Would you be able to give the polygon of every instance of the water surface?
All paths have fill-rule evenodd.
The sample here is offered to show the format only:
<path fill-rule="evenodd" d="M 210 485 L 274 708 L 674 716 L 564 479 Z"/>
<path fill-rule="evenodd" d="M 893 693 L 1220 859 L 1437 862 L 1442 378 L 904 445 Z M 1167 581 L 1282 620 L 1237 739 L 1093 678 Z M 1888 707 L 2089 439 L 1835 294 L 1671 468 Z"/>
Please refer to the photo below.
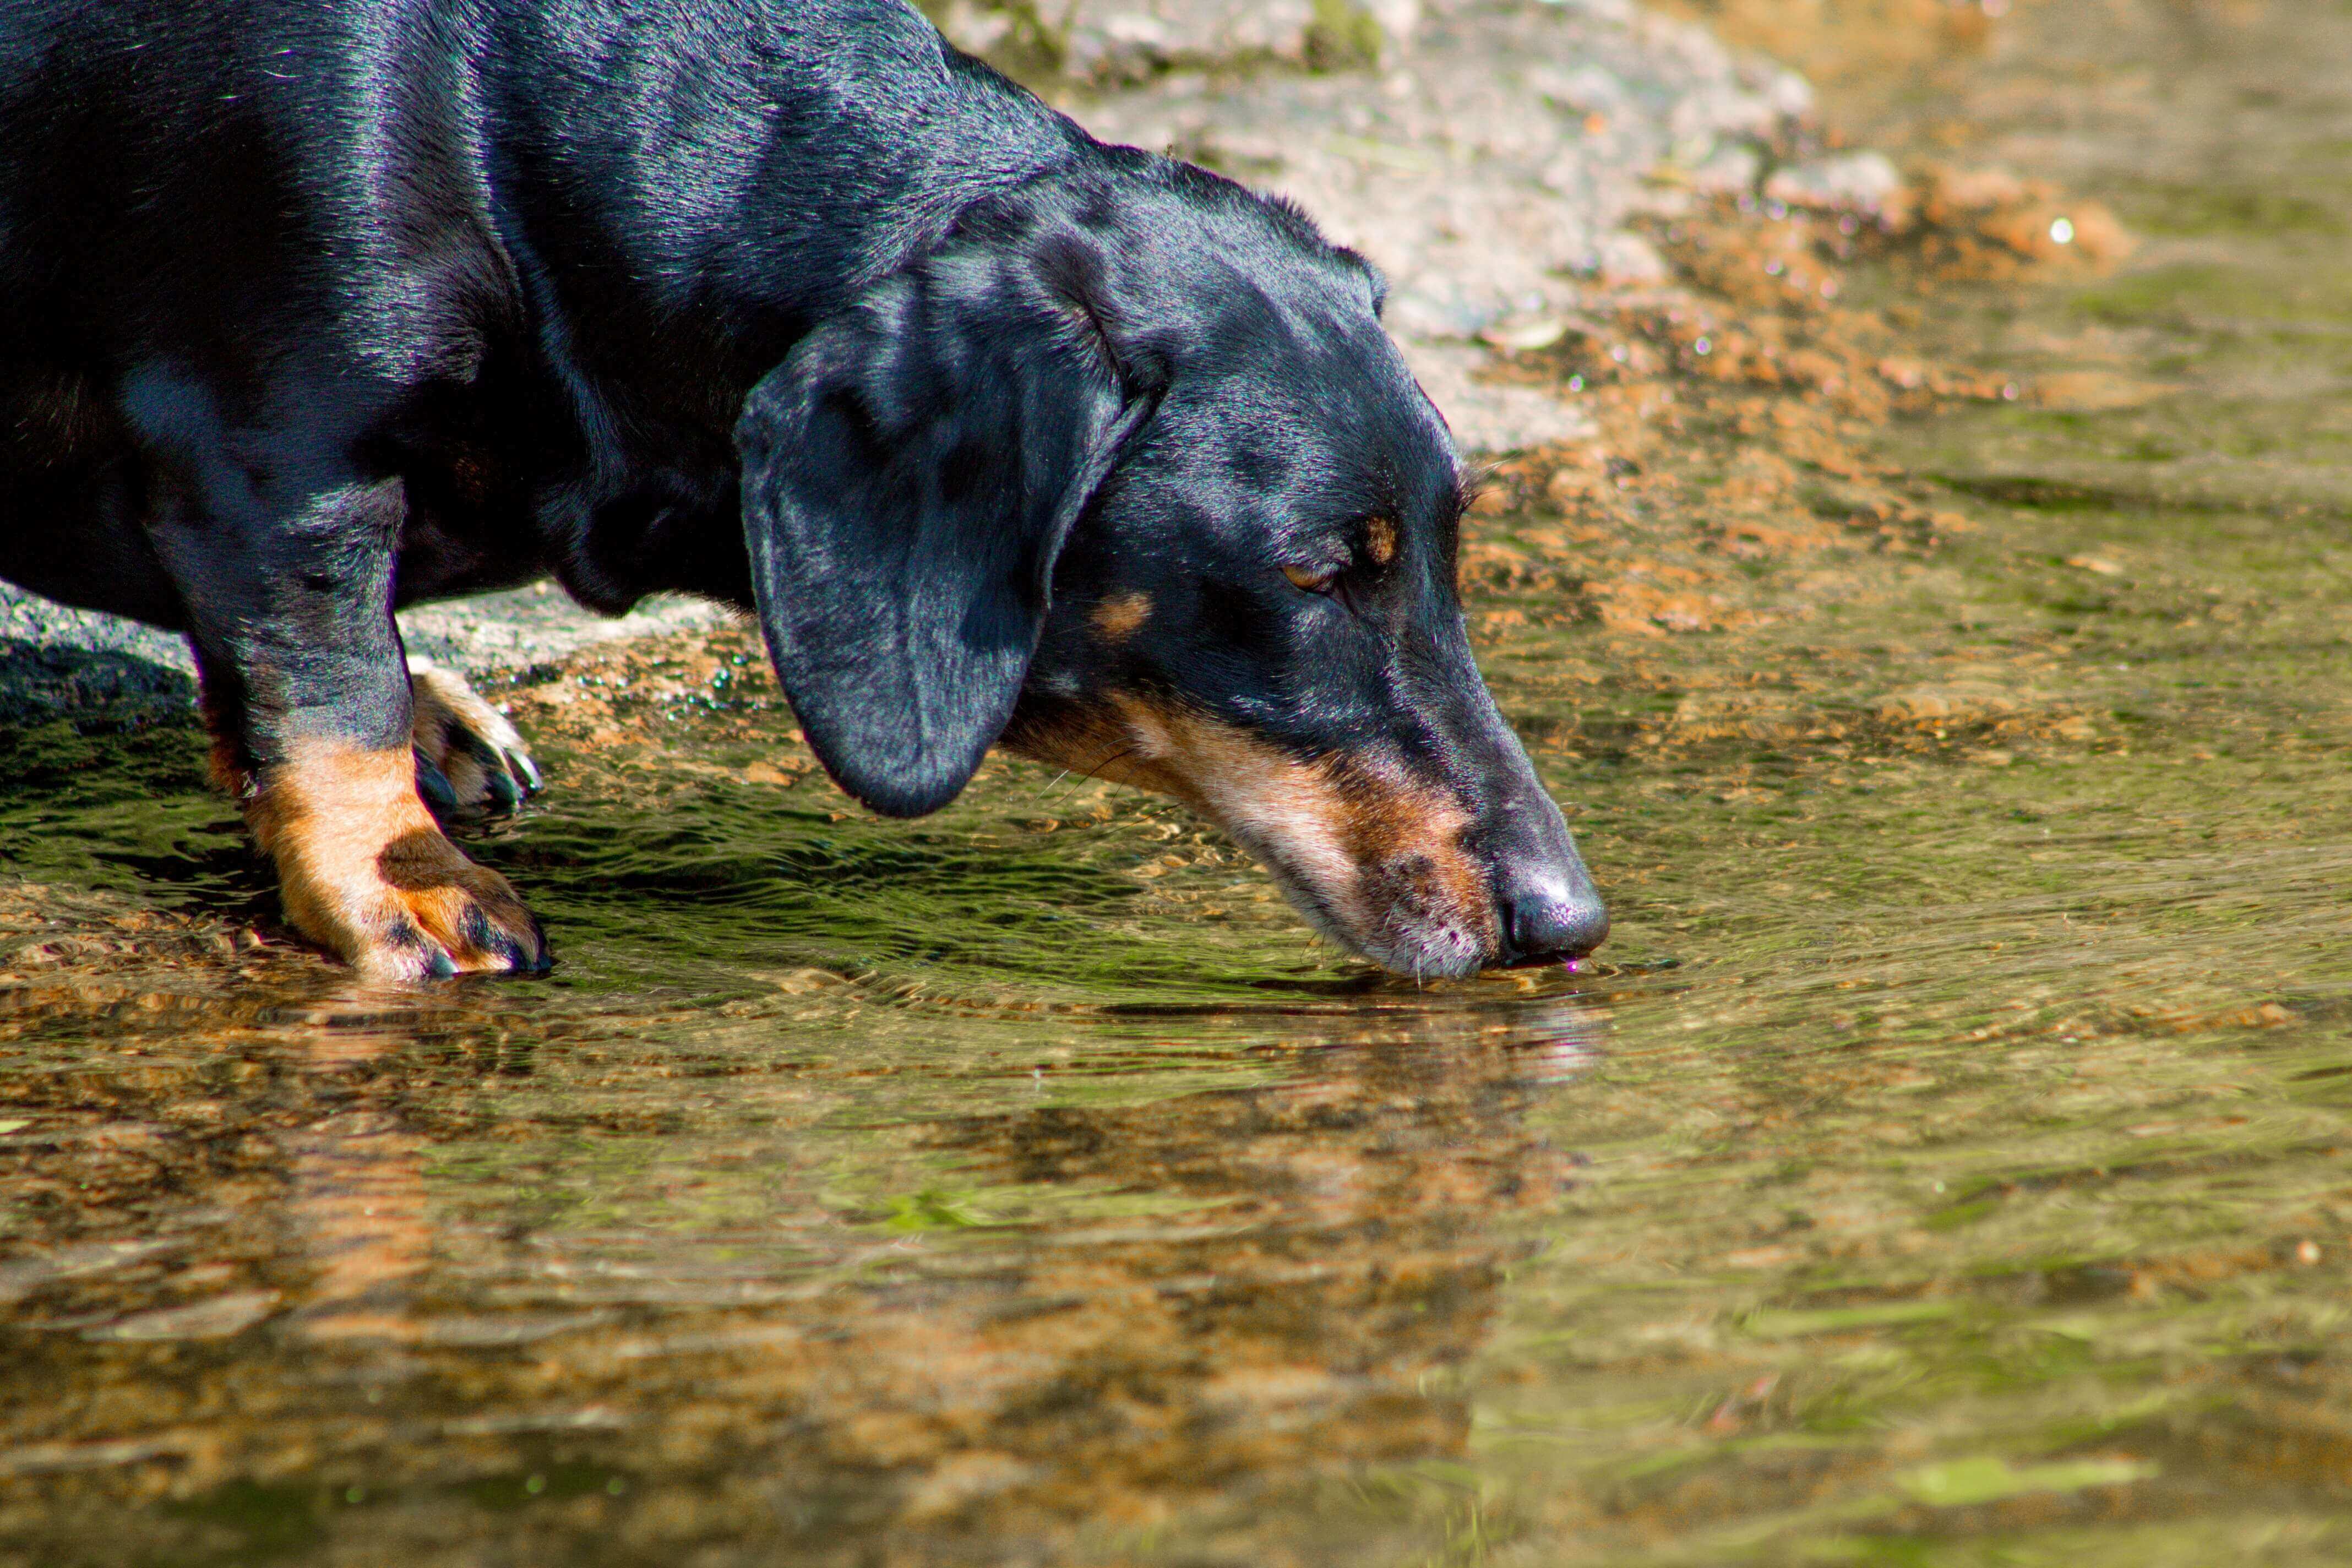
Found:
<path fill-rule="evenodd" d="M 1498 693 L 1570 815 L 1618 917 L 1602 964 L 1416 989 L 1318 949 L 1234 851 L 1168 805 L 999 763 L 955 810 L 917 826 L 866 821 L 812 777 L 743 641 L 702 644 L 607 698 L 614 729 L 547 727 L 548 804 L 475 844 L 531 892 L 563 961 L 550 982 L 376 994 L 271 939 L 268 892 L 184 730 L 14 731 L 0 910 L 0 1556 L 34 1564 L 2066 1563 L 2328 1563 L 2352 1555 L 2352 802 L 2342 782 L 2352 707 L 2352 8 L 2150 4 L 2021 8 L 1979 56 L 1932 56 L 1843 105 L 1874 140 L 2024 164 L 2111 203 L 2146 245 L 2119 274 L 1938 296 L 1919 342 L 2063 394 L 1937 415 L 1873 439 L 1969 526 L 1926 552 L 1757 563 L 1752 622 L 1630 640 L 1534 586 L 1475 604 Z"/>

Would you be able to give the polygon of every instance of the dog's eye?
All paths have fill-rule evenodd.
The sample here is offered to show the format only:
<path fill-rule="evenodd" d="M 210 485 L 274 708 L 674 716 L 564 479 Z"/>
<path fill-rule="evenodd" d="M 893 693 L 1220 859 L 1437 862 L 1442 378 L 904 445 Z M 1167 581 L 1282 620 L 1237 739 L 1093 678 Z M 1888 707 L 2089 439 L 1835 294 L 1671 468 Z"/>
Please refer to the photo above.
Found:
<path fill-rule="evenodd" d="M 1334 591 L 1341 571 L 1339 566 L 1329 564 L 1307 565 L 1286 564 L 1281 570 L 1293 585 L 1306 592 L 1319 595 L 1329 595 Z"/>

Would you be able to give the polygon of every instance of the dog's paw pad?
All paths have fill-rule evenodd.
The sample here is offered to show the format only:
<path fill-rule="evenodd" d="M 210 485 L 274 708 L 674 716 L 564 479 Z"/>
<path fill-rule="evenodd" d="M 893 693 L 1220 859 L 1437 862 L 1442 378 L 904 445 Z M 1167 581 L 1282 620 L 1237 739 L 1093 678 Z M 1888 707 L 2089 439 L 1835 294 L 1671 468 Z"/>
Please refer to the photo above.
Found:
<path fill-rule="evenodd" d="M 419 793 L 437 815 L 471 811 L 509 813 L 543 786 L 542 777 L 514 726 L 457 676 L 419 658 L 409 660 L 412 700 L 412 734 Z"/>

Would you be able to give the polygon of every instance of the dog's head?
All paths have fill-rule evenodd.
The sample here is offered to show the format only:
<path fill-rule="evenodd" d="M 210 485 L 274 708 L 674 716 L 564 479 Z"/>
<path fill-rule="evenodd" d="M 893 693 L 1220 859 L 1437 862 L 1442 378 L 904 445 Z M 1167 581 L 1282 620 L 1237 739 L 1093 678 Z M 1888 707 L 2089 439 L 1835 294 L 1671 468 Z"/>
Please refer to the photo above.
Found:
<path fill-rule="evenodd" d="M 1608 921 L 1563 822 L 1475 671 L 1454 583 L 1463 479 L 1451 437 L 1379 323 L 1378 276 L 1289 210 L 1182 164 L 1122 153 L 1110 170 L 1046 177 L 982 204 L 946 243 L 817 327 L 751 393 L 738 433 L 755 591 L 772 654 L 813 747 L 843 788 L 884 813 L 918 816 L 951 801 L 992 743 L 1059 765 L 1170 793 L 1210 816 L 1260 858 L 1316 926 L 1396 972 L 1433 976 L 1591 950 Z"/>

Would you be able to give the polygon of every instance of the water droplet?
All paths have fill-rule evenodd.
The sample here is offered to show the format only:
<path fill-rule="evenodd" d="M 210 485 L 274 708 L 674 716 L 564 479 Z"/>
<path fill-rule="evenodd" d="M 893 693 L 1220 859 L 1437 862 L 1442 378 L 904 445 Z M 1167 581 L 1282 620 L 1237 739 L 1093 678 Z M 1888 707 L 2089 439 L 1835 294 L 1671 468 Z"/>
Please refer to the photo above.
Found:
<path fill-rule="evenodd" d="M 2072 243 L 2075 234 L 2074 226 L 2066 217 L 2060 217 L 2053 221 L 2049 231 L 2052 241 L 2062 246 Z"/>

